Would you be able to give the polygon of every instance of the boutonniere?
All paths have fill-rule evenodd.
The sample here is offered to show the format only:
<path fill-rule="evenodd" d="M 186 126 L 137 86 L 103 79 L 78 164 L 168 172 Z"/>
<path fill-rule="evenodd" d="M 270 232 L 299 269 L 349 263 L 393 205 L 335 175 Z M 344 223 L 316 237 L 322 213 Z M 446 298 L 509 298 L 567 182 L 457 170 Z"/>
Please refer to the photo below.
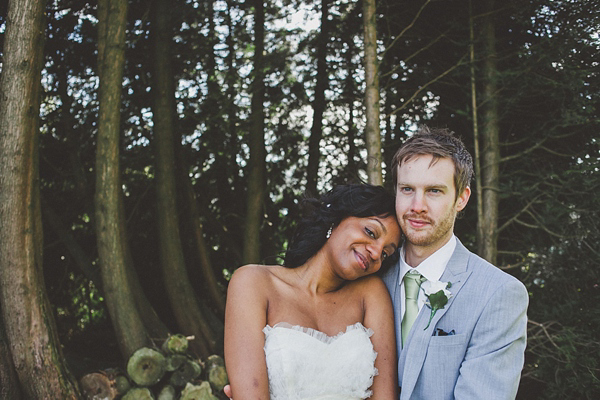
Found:
<path fill-rule="evenodd" d="M 431 309 L 430 317 L 427 325 L 424 330 L 428 328 L 434 316 L 439 309 L 443 309 L 452 295 L 448 289 L 453 285 L 449 282 L 431 281 L 428 280 L 422 283 L 421 287 L 427 297 L 426 305 Z"/>

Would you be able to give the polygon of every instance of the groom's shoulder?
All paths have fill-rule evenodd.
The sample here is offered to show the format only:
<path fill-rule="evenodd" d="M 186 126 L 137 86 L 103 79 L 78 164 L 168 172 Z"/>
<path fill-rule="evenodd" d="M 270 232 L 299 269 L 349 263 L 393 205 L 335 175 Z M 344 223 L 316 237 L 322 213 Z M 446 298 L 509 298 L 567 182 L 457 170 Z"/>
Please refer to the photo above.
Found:
<path fill-rule="evenodd" d="M 377 275 L 380 277 L 388 288 L 388 289 L 397 282 L 400 266 L 400 260 L 398 260 L 383 270 L 378 271 Z"/>
<path fill-rule="evenodd" d="M 506 285 L 517 286 L 525 290 L 525 287 L 522 282 L 512 275 L 493 264 L 476 254 L 468 250 L 465 250 L 469 253 L 468 262 L 468 267 L 472 272 L 472 277 L 479 282 L 486 281 L 488 285 L 497 287 Z"/>

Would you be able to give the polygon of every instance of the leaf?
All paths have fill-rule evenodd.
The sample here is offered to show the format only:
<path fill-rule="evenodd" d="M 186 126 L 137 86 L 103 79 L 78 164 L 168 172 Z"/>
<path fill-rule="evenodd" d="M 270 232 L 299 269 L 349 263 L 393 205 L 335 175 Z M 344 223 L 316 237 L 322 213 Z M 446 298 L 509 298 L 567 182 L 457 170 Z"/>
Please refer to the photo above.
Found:
<path fill-rule="evenodd" d="M 436 310 L 439 309 L 443 308 L 447 303 L 448 302 L 448 298 L 445 294 L 443 290 L 441 290 L 437 292 L 430 295 L 429 296 L 429 303 L 431 304 L 431 308 Z"/>
<path fill-rule="evenodd" d="M 431 308 L 431 311 L 428 323 L 424 330 L 428 328 L 433 318 L 438 310 L 444 308 L 448 301 L 448 297 L 446 295 L 443 290 L 441 290 L 428 296 L 428 301 L 427 305 Z"/>

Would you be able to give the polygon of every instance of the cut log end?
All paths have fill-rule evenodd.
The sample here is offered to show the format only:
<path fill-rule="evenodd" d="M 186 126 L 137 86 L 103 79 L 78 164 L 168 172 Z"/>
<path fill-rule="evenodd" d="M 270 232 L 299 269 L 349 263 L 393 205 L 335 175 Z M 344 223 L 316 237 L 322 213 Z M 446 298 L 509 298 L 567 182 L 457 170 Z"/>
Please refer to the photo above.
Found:
<path fill-rule="evenodd" d="M 207 378 L 210 383 L 217 391 L 221 391 L 225 385 L 229 383 L 223 358 L 217 355 L 212 355 L 207 358 L 205 363 L 205 367 L 207 371 Z"/>
<path fill-rule="evenodd" d="M 188 338 L 181 334 L 175 334 L 168 337 L 163 343 L 162 347 L 162 351 L 167 354 L 185 354 L 188 350 L 189 345 Z"/>
<path fill-rule="evenodd" d="M 118 391 L 114 385 L 114 381 L 106 374 L 101 372 L 94 372 L 84 376 L 80 379 L 80 383 L 84 397 L 88 400 L 114 399 L 118 396 Z"/>
<path fill-rule="evenodd" d="M 140 348 L 130 358 L 127 365 L 127 372 L 130 377 L 137 385 L 144 386 L 150 386 L 155 384 L 164 376 L 166 369 L 166 358 L 159 352 L 149 348 Z"/>
<path fill-rule="evenodd" d="M 126 400 L 153 400 L 155 399 L 151 391 L 147 388 L 133 388 L 125 394 L 125 396 L 121 399 Z"/>
<path fill-rule="evenodd" d="M 190 359 L 186 359 L 177 370 L 174 371 L 170 378 L 169 382 L 174 386 L 178 387 L 182 387 L 199 377 L 202 372 L 202 368 L 199 363 L 195 361 Z"/>
<path fill-rule="evenodd" d="M 209 382 L 202 382 L 201 384 L 195 385 L 188 383 L 181 393 L 181 400 L 220 400 L 212 394 L 212 390 Z"/>

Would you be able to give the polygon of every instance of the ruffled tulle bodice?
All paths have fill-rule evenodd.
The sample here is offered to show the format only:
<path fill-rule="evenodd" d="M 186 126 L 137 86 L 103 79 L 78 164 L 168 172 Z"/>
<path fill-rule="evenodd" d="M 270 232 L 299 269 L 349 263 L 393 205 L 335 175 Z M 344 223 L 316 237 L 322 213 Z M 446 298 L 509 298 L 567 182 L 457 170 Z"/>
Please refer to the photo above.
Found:
<path fill-rule="evenodd" d="M 265 351 L 271 400 L 326 400 L 339 400 L 364 399 L 372 395 L 369 389 L 378 370 L 374 366 L 376 355 L 370 339 L 373 331 L 358 323 L 348 326 L 345 332 L 332 337 L 314 329 L 280 323 L 272 327 L 267 325 L 264 329 L 265 337 Z"/>

